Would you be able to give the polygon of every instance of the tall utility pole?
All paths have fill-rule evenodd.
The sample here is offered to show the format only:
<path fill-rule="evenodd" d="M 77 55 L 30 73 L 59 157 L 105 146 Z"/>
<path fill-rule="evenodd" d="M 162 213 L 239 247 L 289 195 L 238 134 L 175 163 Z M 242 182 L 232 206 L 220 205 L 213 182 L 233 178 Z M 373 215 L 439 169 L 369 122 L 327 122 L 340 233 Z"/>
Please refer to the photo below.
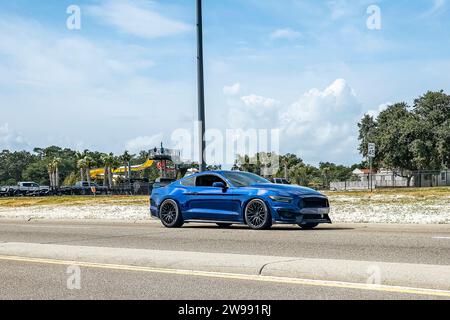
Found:
<path fill-rule="evenodd" d="M 199 133 L 199 157 L 200 170 L 201 172 L 206 171 L 205 150 L 206 146 L 205 139 L 205 108 L 204 85 L 204 77 L 203 54 L 203 39 L 202 6 L 202 0 L 197 0 L 197 29 L 198 63 L 198 111 Z"/>

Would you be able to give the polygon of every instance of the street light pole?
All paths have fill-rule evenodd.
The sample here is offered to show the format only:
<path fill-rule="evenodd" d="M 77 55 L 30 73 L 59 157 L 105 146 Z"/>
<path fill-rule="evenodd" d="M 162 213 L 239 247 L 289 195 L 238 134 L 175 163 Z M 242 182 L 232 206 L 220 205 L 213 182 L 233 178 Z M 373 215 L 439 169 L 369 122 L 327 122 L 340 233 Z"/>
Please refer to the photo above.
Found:
<path fill-rule="evenodd" d="M 202 11 L 202 0 L 197 0 L 197 29 L 198 67 L 198 111 L 199 133 L 199 157 L 200 170 L 201 172 L 206 171 L 205 150 L 206 146 L 205 139 L 205 107 L 204 84 L 204 76 L 203 53 L 203 34 Z"/>

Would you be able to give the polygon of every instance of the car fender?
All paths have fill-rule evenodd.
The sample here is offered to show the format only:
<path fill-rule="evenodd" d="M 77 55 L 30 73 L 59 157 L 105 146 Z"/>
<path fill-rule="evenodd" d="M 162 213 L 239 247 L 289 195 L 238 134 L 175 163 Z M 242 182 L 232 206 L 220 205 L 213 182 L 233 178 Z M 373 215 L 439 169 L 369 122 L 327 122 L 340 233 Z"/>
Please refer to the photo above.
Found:
<path fill-rule="evenodd" d="M 245 209 L 249 203 L 253 200 L 260 200 L 264 202 L 271 215 L 272 220 L 274 221 L 274 213 L 270 205 L 266 199 L 264 197 L 260 196 L 253 196 L 251 197 L 245 201 L 241 207 L 241 217 L 245 224 L 246 222 L 247 224 L 245 217 Z"/>

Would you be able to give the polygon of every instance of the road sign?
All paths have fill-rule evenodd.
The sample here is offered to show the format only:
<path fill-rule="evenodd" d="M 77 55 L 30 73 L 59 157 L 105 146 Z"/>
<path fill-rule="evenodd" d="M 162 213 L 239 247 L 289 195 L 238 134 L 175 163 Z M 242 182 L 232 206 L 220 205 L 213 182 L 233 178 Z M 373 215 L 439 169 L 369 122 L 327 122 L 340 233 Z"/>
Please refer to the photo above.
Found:
<path fill-rule="evenodd" d="M 368 156 L 371 158 L 375 158 L 376 154 L 376 145 L 373 143 L 369 143 L 368 146 Z"/>

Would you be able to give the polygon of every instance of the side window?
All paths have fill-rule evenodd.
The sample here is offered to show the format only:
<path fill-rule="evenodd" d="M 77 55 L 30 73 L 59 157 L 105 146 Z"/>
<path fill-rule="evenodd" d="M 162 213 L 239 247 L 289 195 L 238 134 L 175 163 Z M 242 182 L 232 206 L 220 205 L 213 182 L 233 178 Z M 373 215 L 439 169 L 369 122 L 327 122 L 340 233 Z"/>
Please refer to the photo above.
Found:
<path fill-rule="evenodd" d="M 189 177 L 181 181 L 181 185 L 189 187 L 194 187 L 195 185 L 196 178 L 194 175 L 193 177 Z"/>
<path fill-rule="evenodd" d="M 201 187 L 212 187 L 214 183 L 219 182 L 226 184 L 224 180 L 223 181 L 220 177 L 213 175 L 203 175 L 205 176 L 201 176 L 197 177 L 196 186 Z"/>

